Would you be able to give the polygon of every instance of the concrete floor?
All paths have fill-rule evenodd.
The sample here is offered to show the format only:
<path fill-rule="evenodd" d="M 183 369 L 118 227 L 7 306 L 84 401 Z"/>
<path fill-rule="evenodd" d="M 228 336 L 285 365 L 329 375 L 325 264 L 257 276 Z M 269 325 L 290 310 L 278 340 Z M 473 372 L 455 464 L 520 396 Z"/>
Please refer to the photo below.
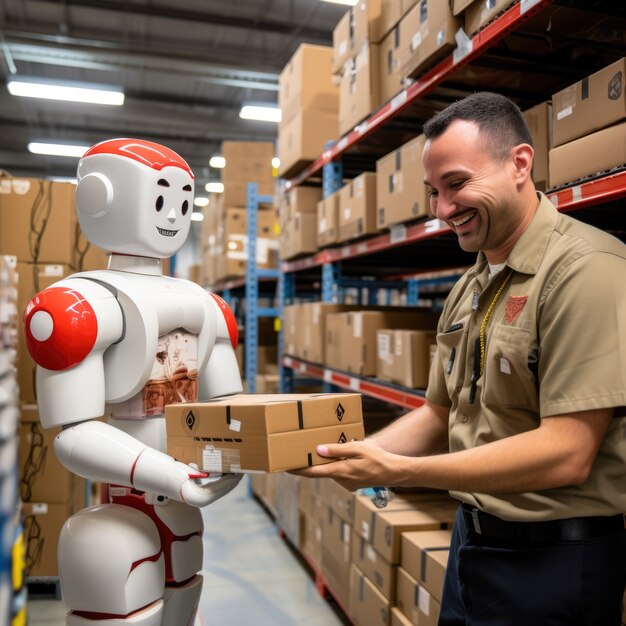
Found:
<path fill-rule="evenodd" d="M 337 626 L 346 623 L 326 600 L 322 599 L 317 591 L 311 574 L 304 568 L 295 553 L 279 535 L 276 526 L 267 513 L 250 494 L 245 479 L 232 493 L 203 510 L 205 526 L 204 545 L 204 584 L 196 626 Z M 29 626 L 64 626 L 65 610 L 61 601 L 31 594 L 28 603 Z"/>

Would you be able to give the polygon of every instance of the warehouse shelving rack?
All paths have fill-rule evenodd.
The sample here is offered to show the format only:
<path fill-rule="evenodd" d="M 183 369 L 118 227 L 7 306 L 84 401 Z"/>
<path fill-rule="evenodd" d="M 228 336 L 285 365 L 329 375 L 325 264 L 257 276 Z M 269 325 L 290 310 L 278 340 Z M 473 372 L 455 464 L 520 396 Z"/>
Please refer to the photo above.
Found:
<path fill-rule="evenodd" d="M 349 132 L 336 143 L 328 146 L 316 160 L 284 185 L 285 194 L 305 182 L 322 180 L 324 195 L 340 186 L 343 175 L 350 178 L 373 166 L 376 159 L 395 149 L 421 132 L 421 123 L 446 104 L 474 90 L 494 89 L 510 95 L 524 109 L 548 99 L 549 95 L 624 56 L 622 48 L 577 39 L 585 28 L 591 27 L 590 12 L 600 20 L 623 19 L 624 11 L 605 0 L 597 0 L 593 5 L 577 0 L 521 0 L 509 8 Z M 318 277 L 321 283 L 321 301 L 340 302 L 346 286 L 367 286 L 366 276 L 372 289 L 396 284 L 385 281 L 407 280 L 407 304 L 415 304 L 426 286 L 432 291 L 439 284 L 442 288 L 454 278 L 456 268 L 473 264 L 475 256 L 461 252 L 447 224 L 434 218 L 417 223 L 401 224 L 368 239 L 321 250 L 315 254 L 281 263 L 282 304 L 294 302 L 300 277 Z M 558 189 L 548 190 L 547 195 L 560 212 L 576 212 L 576 217 L 626 238 L 623 215 L 617 201 L 626 196 L 626 171 L 617 170 Z M 301 360 L 289 355 L 281 355 L 281 383 L 287 391 L 294 375 L 305 375 L 323 382 L 326 390 L 336 387 L 360 392 L 406 408 L 414 408 L 424 402 L 423 391 L 402 388 Z M 564 58 L 577 45 L 581 56 L 576 64 L 568 63 Z M 508 63 L 514 71 L 502 71 Z"/>
<path fill-rule="evenodd" d="M 280 315 L 280 306 L 270 307 L 260 307 L 259 302 L 261 295 L 269 296 L 277 300 L 276 288 L 279 277 L 279 269 L 259 269 L 257 261 L 257 234 L 259 205 L 273 203 L 273 197 L 268 195 L 262 195 L 258 193 L 258 184 L 250 181 L 247 186 L 246 205 L 247 261 L 245 278 L 241 278 L 225 281 L 215 287 L 214 292 L 221 292 L 224 299 L 231 307 L 235 309 L 235 300 L 241 298 L 245 299 L 245 376 L 249 393 L 256 393 L 256 377 L 258 369 L 258 325 L 260 317 L 268 317 L 278 319 Z"/>

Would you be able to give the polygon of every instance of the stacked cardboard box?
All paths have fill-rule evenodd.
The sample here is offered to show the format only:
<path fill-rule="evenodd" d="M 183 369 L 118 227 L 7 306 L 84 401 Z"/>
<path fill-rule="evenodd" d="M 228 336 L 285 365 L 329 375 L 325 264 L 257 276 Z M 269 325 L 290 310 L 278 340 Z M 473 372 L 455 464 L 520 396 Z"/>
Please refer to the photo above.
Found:
<path fill-rule="evenodd" d="M 430 212 L 428 196 L 423 180 L 423 174 L 422 153 L 425 141 L 424 136 L 420 135 L 377 161 L 376 166 L 377 224 L 379 230 L 393 225 L 428 216 Z"/>
<path fill-rule="evenodd" d="M 340 191 L 336 191 L 320 201 L 317 206 L 317 247 L 322 248 L 339 242 L 339 197 Z"/>
<path fill-rule="evenodd" d="M 618 167 L 626 164 L 626 97 L 623 85 L 626 68 L 626 57 L 553 95 L 552 100 L 552 147 L 549 158 L 550 166 L 550 187 L 554 187 Z"/>
<path fill-rule="evenodd" d="M 314 187 L 299 186 L 282 195 L 279 206 L 280 232 L 280 257 L 285 260 L 293 258 L 303 254 L 308 254 L 317 251 L 317 206 L 322 197 L 321 187 Z"/>
<path fill-rule="evenodd" d="M 551 133 L 552 119 L 551 102 L 544 102 L 524 111 L 524 117 L 531 133 L 533 142 L 534 154 L 532 174 L 532 178 L 537 189 L 544 192 L 548 188 L 549 174 L 549 153 L 551 146 Z"/>
<path fill-rule="evenodd" d="M 377 232 L 376 219 L 376 173 L 364 172 L 342 187 L 339 192 L 338 203 L 338 241 L 343 242 Z"/>
<path fill-rule="evenodd" d="M 278 150 L 280 161 L 279 173 L 281 177 L 291 177 L 321 154 L 327 142 L 336 140 L 338 132 L 337 128 L 339 93 L 337 85 L 331 75 L 332 48 L 302 43 L 280 74 L 279 81 L 279 104 L 282 114 L 278 136 Z"/>
<path fill-rule="evenodd" d="M 455 0 L 454 5 L 462 5 L 464 18 L 464 29 L 467 35 L 471 37 L 494 19 L 501 13 L 515 3 L 516 0 L 474 0 L 469 3 L 465 0 L 461 2 Z"/>

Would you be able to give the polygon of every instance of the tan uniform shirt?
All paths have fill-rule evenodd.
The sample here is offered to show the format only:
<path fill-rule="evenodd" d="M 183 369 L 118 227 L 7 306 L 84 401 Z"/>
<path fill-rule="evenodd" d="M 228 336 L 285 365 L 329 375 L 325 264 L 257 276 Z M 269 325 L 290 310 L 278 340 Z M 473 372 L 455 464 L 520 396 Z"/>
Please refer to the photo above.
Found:
<path fill-rule="evenodd" d="M 449 424 L 450 452 L 468 449 L 537 428 L 542 417 L 610 407 L 617 407 L 588 479 L 583 485 L 563 487 L 534 493 L 498 494 L 451 492 L 452 496 L 504 519 L 523 521 L 559 519 L 578 516 L 611 515 L 626 511 L 626 301 L 626 246 L 610 235 L 557 212 L 549 200 L 542 195 L 537 213 L 509 256 L 503 268 L 489 281 L 487 261 L 481 252 L 476 263 L 456 284 L 446 301 L 438 326 L 437 349 L 426 396 L 430 401 L 450 407 Z M 477 341 L 482 320 L 504 278 L 512 270 L 512 276 L 495 303 L 486 327 L 484 372 L 472 385 L 472 372 L 480 358 Z"/>

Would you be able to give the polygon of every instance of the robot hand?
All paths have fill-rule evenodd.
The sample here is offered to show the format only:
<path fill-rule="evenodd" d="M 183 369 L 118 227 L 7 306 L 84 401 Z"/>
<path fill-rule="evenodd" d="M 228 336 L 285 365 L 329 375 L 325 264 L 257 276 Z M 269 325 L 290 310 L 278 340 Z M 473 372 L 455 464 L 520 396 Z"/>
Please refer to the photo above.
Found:
<path fill-rule="evenodd" d="M 182 485 L 181 490 L 183 501 L 190 505 L 200 507 L 208 505 L 224 496 L 237 486 L 242 478 L 244 474 L 224 474 L 216 475 L 212 474 L 201 478 L 191 478 Z M 177 465 L 181 465 L 185 468 L 190 467 L 177 462 Z"/>

